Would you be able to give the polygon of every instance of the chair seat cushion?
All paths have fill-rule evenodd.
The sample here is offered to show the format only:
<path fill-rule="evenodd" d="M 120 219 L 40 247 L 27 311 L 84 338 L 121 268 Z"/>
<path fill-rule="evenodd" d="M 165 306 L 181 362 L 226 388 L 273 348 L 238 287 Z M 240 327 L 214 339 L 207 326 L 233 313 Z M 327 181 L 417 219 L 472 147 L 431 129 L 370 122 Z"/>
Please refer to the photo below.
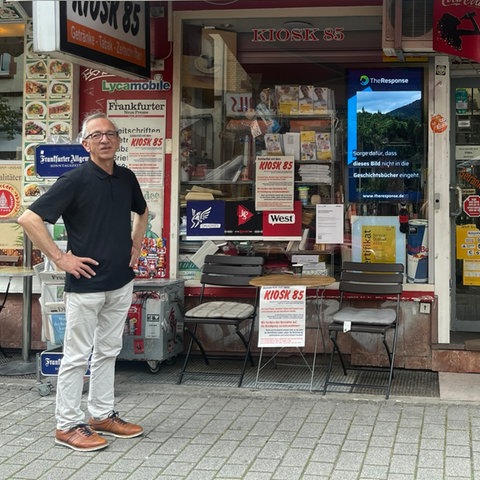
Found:
<path fill-rule="evenodd" d="M 186 312 L 185 317 L 202 318 L 218 318 L 220 317 L 232 319 L 245 319 L 251 317 L 254 311 L 254 306 L 246 303 L 219 301 L 211 301 L 199 305 Z"/>
<path fill-rule="evenodd" d="M 396 319 L 396 314 L 395 310 L 388 308 L 379 309 L 371 308 L 364 308 L 344 307 L 333 315 L 333 321 L 336 323 L 352 322 L 352 324 L 383 325 L 391 325 Z"/>

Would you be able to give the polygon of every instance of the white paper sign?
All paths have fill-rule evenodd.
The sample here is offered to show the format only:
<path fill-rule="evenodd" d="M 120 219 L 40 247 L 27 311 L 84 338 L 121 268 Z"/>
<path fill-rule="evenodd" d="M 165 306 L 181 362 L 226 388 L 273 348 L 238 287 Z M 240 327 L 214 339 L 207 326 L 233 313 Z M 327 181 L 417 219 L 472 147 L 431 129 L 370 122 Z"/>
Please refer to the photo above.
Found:
<path fill-rule="evenodd" d="M 316 243 L 323 244 L 342 244 L 344 240 L 344 208 L 343 204 L 316 204 Z"/>
<path fill-rule="evenodd" d="M 269 286 L 261 288 L 260 294 L 259 311 L 259 334 L 258 347 L 305 347 L 305 308 L 306 286 Z"/>

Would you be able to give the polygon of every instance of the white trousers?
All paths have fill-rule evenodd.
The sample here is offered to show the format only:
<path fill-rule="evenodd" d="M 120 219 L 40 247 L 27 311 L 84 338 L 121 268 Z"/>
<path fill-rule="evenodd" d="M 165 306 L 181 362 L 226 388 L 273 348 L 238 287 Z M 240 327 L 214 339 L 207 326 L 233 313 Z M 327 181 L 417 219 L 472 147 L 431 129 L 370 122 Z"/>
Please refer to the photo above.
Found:
<path fill-rule="evenodd" d="M 85 415 L 81 408 L 82 391 L 89 358 L 91 353 L 90 379 L 87 409 L 91 416 L 100 419 L 106 418 L 114 409 L 114 395 L 115 361 L 122 347 L 122 339 L 126 317 L 132 301 L 133 281 L 119 289 L 105 292 L 85 293 L 66 292 L 65 296 L 66 312 L 66 328 L 64 340 L 63 356 L 58 375 L 56 402 L 56 420 L 58 429 L 66 430 L 85 422 Z"/>

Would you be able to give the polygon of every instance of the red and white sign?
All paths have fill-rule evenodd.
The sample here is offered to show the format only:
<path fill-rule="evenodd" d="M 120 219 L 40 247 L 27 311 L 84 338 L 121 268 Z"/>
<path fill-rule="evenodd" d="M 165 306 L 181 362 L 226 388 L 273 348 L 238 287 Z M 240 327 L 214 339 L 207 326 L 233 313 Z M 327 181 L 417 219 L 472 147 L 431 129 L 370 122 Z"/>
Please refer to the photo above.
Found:
<path fill-rule="evenodd" d="M 466 214 L 471 217 L 480 217 L 480 196 L 478 195 L 469 195 L 463 202 L 463 209 Z"/>
<path fill-rule="evenodd" d="M 21 200 L 19 192 L 10 184 L 0 184 L 0 218 L 12 217 L 16 215 L 20 209 L 21 204 Z"/>
<path fill-rule="evenodd" d="M 305 319 L 306 315 L 305 310 L 306 286 L 280 286 L 262 287 L 260 292 L 259 315 L 259 328 L 258 347 L 271 347 L 275 348 L 288 347 L 301 347 L 305 346 Z M 294 283 L 294 277 L 291 282 Z"/>
<path fill-rule="evenodd" d="M 262 211 L 263 219 L 263 236 L 268 237 L 289 237 L 296 236 L 301 237 L 302 233 L 302 206 L 300 201 L 294 201 L 294 207 L 292 211 Z"/>
<path fill-rule="evenodd" d="M 256 168 L 255 199 L 255 207 L 257 211 L 271 210 L 272 211 L 290 211 L 293 209 L 294 193 L 294 160 L 293 156 L 257 156 L 255 164 Z"/>

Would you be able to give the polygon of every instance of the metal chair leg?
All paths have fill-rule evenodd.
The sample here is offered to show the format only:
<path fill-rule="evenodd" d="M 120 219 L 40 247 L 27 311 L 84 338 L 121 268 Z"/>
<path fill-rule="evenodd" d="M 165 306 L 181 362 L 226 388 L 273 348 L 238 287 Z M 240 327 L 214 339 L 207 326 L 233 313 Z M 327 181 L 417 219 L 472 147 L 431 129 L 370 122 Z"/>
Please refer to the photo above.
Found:
<path fill-rule="evenodd" d="M 252 367 L 255 366 L 255 363 L 252 356 L 250 351 L 249 344 L 246 339 L 245 337 L 240 330 L 238 326 L 235 329 L 235 331 L 238 336 L 241 340 L 244 346 L 246 351 L 248 351 L 248 358 L 250 362 Z M 251 337 L 251 335 L 248 336 Z"/>
<path fill-rule="evenodd" d="M 332 342 L 334 346 L 333 352 L 338 354 L 342 367 L 344 375 L 346 376 L 347 374 L 347 367 L 340 349 L 337 342 L 338 333 L 339 332 L 335 331 L 333 336 L 330 337 Z"/>
<path fill-rule="evenodd" d="M 248 337 L 248 342 L 245 344 L 246 350 L 245 356 L 241 373 L 240 378 L 238 383 L 238 387 L 241 387 L 245 373 L 248 360 L 250 360 L 252 367 L 254 366 L 254 362 L 251 353 L 251 342 L 253 337 L 253 333 L 255 324 L 255 319 L 253 319 L 250 325 L 250 329 Z M 239 334 L 246 340 L 241 332 L 237 329 Z"/>
<path fill-rule="evenodd" d="M 190 337 L 189 345 L 186 354 L 183 366 L 180 372 L 178 377 L 177 384 L 181 384 L 185 373 L 186 373 L 186 369 L 189 362 L 194 341 L 200 350 L 206 364 L 208 365 L 209 361 L 205 351 L 198 338 L 196 335 L 196 332 L 198 325 L 195 325 L 193 331 L 187 328 L 184 330 Z"/>
<path fill-rule="evenodd" d="M 392 382 L 394 375 L 394 363 L 395 359 L 397 342 L 398 338 L 398 325 L 397 325 L 394 330 L 394 334 L 391 352 L 390 370 L 389 375 L 388 382 L 385 395 L 387 400 L 388 399 L 390 394 Z"/>
<path fill-rule="evenodd" d="M 330 338 L 332 341 L 332 350 L 330 356 L 326 377 L 324 384 L 323 395 L 325 395 L 326 394 L 330 379 L 333 366 L 336 344 L 333 339 L 331 335 Z"/>
<path fill-rule="evenodd" d="M 204 360 L 205 364 L 209 365 L 209 360 L 205 350 L 197 335 L 196 334 L 198 326 L 197 324 L 196 324 L 193 330 L 193 331 L 187 328 L 185 331 L 189 334 L 190 337 L 192 342 L 195 342 L 201 353 Z M 190 345 L 189 351 L 191 351 L 191 347 Z"/>

